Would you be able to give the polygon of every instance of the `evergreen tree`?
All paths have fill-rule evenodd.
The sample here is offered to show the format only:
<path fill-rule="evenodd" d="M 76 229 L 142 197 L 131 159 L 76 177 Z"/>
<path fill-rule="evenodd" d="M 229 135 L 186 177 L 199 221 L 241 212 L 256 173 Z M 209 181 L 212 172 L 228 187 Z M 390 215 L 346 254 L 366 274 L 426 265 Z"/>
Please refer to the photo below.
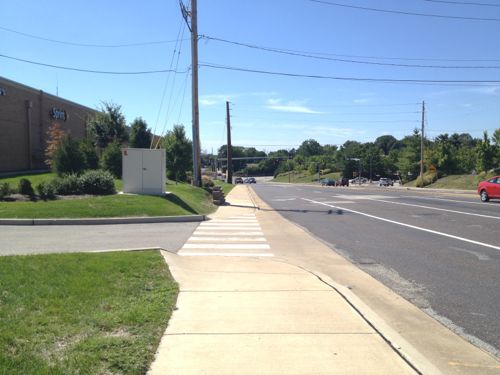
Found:
<path fill-rule="evenodd" d="M 152 135 L 150 129 L 147 128 L 147 123 L 140 117 L 135 119 L 131 125 L 129 141 L 129 146 L 133 148 L 150 148 L 151 144 Z"/>

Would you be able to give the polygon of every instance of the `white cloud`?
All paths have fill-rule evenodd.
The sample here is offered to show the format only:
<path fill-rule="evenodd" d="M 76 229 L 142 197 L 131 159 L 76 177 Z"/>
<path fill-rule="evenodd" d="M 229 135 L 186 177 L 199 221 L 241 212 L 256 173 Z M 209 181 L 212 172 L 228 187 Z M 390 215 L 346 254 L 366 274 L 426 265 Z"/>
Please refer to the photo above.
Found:
<path fill-rule="evenodd" d="M 267 108 L 270 109 L 283 112 L 295 113 L 314 114 L 323 114 L 324 112 L 315 111 L 309 108 L 302 104 L 304 102 L 295 101 L 291 101 L 284 103 L 282 99 L 273 98 L 275 99 L 268 99 L 267 104 Z"/>

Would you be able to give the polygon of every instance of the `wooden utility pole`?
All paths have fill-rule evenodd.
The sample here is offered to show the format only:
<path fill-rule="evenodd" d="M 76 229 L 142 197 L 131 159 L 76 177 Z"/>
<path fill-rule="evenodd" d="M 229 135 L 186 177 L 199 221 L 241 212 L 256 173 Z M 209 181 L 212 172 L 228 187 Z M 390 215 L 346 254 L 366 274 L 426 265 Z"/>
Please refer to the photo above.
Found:
<path fill-rule="evenodd" d="M 187 25 L 191 32 L 191 52 L 192 62 L 191 66 L 192 72 L 192 127 L 193 149 L 193 175 L 192 184 L 195 186 L 201 186 L 201 167 L 200 148 L 199 125 L 199 113 L 198 90 L 198 42 L 197 19 L 197 0 L 191 0 L 191 10 L 189 11 L 181 0 L 179 0 L 182 13 Z M 191 22 L 187 21 L 189 17 Z"/>
<path fill-rule="evenodd" d="M 229 101 L 226 101 L 226 110 L 227 132 L 227 172 L 226 170 L 227 178 L 227 183 L 232 184 L 232 171 L 233 167 L 232 162 L 232 156 L 231 135 L 230 113 Z"/>
<path fill-rule="evenodd" d="M 421 188 L 425 187 L 424 186 L 423 180 L 424 160 L 424 134 L 425 114 L 425 103 L 423 100 L 422 105 L 422 114 L 421 135 L 421 155 L 420 166 L 420 170 Z"/>

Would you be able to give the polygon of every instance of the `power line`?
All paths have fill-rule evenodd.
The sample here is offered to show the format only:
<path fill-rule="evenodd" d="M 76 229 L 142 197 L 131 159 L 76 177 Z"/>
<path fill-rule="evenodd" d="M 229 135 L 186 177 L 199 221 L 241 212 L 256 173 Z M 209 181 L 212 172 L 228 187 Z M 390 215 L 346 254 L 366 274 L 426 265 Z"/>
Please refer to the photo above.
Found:
<path fill-rule="evenodd" d="M 481 86 L 494 84 L 495 85 L 500 84 L 500 80 L 431 80 L 409 79 L 398 79 L 376 78 L 347 77 L 331 76 L 312 74 L 304 74 L 262 70 L 228 66 L 209 63 L 200 63 L 199 66 L 216 69 L 237 71 L 251 73 L 299 78 L 305 78 L 329 80 L 349 81 L 368 82 L 374 82 L 404 84 L 442 85 L 448 85 Z"/>
<path fill-rule="evenodd" d="M 456 5 L 469 5 L 476 6 L 495 7 L 500 7 L 500 4 L 484 3 L 468 2 L 456 1 L 436 0 L 422 0 L 424 1 L 438 3 L 442 3 Z"/>
<path fill-rule="evenodd" d="M 31 34 L 0 26 L 0 30 L 1 30 L 16 34 L 26 37 L 39 40 L 66 45 L 82 47 L 107 48 L 113 48 L 130 47 L 152 45 L 165 44 L 177 42 L 177 40 L 165 40 L 155 41 L 139 42 L 116 44 L 104 44 L 82 43 L 60 40 L 49 38 L 43 37 Z"/>
<path fill-rule="evenodd" d="M 121 75 L 139 75 L 150 74 L 165 73 L 170 72 L 178 74 L 183 74 L 187 72 L 187 69 L 183 71 L 179 71 L 168 69 L 153 70 L 143 71 L 107 71 L 95 70 L 80 68 L 62 66 L 44 63 L 28 60 L 0 54 L 0 58 L 1 57 L 30 64 L 64 70 L 74 71 L 88 73 L 100 74 Z"/>
<path fill-rule="evenodd" d="M 316 54 L 270 47 L 261 46 L 214 37 L 211 37 L 203 34 L 201 37 L 202 38 L 228 44 L 275 53 L 314 59 L 348 63 L 396 67 L 415 68 L 446 69 L 500 69 L 500 66 L 468 66 L 432 65 L 412 64 L 390 63 L 371 61 L 365 61 L 333 57 L 321 56 Z"/>
<path fill-rule="evenodd" d="M 400 11 L 385 9 L 364 7 L 344 4 L 336 3 L 328 1 L 322 0 L 306 0 L 308 1 L 321 4 L 332 6 L 341 7 L 359 10 L 378 12 L 385 13 L 404 15 L 426 17 L 450 19 L 460 20 L 481 21 L 500 22 L 500 19 L 496 18 L 481 18 L 473 17 L 457 16 L 453 16 L 434 14 L 420 13 L 412 12 Z"/>

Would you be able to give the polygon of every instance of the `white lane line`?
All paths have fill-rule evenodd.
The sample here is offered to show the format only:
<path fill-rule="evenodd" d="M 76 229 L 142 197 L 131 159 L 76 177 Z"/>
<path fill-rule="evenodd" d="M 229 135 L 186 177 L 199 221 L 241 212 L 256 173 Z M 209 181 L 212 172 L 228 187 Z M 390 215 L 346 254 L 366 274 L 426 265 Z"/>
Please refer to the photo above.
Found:
<path fill-rule="evenodd" d="M 464 238 L 432 230 L 420 227 L 391 220 L 379 217 L 358 211 L 346 208 L 335 206 L 312 200 L 304 198 L 302 198 L 303 200 L 311 202 L 311 203 L 318 204 L 354 213 L 375 219 L 406 227 L 423 231 L 455 239 L 467 242 L 486 247 L 492 248 L 496 250 L 500 250 L 499 246 L 492 245 L 485 243 Z"/>
<path fill-rule="evenodd" d="M 485 215 L 481 214 L 471 213 L 460 211 L 445 209 L 427 206 L 425 206 L 414 204 L 405 203 L 401 202 L 389 201 L 378 199 L 369 199 L 371 200 L 386 203 L 401 205 L 415 207 L 448 212 L 453 213 L 475 216 L 500 220 L 500 217 L 496 216 Z"/>
<path fill-rule="evenodd" d="M 323 203 L 334 204 L 340 203 L 343 204 L 352 204 L 357 202 L 351 201 L 327 201 Z"/>
<path fill-rule="evenodd" d="M 211 236 L 207 236 L 197 237 L 193 236 L 189 238 L 188 242 L 218 241 L 221 242 L 266 242 L 266 239 L 263 237 L 243 237 Z"/>
<path fill-rule="evenodd" d="M 207 222 L 214 223 L 256 223 L 258 222 L 257 219 L 217 219 L 215 220 L 211 220 Z"/>
<path fill-rule="evenodd" d="M 211 226 L 230 226 L 234 227 L 251 226 L 259 226 L 259 224 L 258 222 L 248 223 L 240 223 L 222 222 L 205 222 L 207 223 L 202 223 L 201 222 L 200 227 Z"/>
<path fill-rule="evenodd" d="M 258 249 L 270 249 L 270 246 L 267 244 L 184 244 L 183 249 L 245 249 L 249 250 L 253 249 L 257 250 Z"/>
<path fill-rule="evenodd" d="M 218 226 L 212 227 L 208 227 L 206 226 L 198 229 L 207 231 L 211 230 L 212 231 L 239 231 L 262 231 L 260 227 L 226 227 L 228 226 L 220 227 L 216 227 Z"/>
<path fill-rule="evenodd" d="M 424 197 L 420 196 L 414 196 L 400 195 L 400 197 L 405 198 L 421 199 L 432 200 L 445 201 L 461 203 L 469 204 L 482 205 L 483 207 L 488 205 L 482 202 L 475 202 L 460 200 L 449 199 L 443 198 Z"/>
<path fill-rule="evenodd" d="M 207 231 L 197 230 L 192 234 L 195 235 L 200 236 L 207 235 L 211 236 L 215 235 L 220 236 L 241 236 L 239 235 L 246 236 L 262 236 L 264 235 L 262 231 L 212 231 L 214 230 Z"/>
<path fill-rule="evenodd" d="M 201 257 L 210 256 L 235 257 L 274 257 L 274 253 L 219 253 L 205 253 L 187 252 L 183 252 L 181 251 L 177 253 L 180 256 L 188 256 L 186 257 L 195 256 L 199 256 Z"/>

